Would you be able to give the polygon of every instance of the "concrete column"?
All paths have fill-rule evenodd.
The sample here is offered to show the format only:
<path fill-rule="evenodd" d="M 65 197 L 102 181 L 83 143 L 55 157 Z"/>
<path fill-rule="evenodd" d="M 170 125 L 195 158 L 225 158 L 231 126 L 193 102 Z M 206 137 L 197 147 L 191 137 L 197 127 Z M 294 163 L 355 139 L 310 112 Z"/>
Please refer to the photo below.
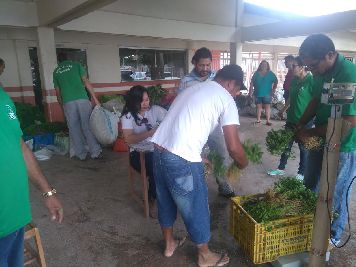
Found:
<path fill-rule="evenodd" d="M 243 25 L 244 2 L 243 0 L 242 0 L 236 0 L 235 14 L 235 27 L 234 42 L 230 43 L 230 63 L 232 64 L 236 64 L 241 65 L 242 63 L 242 39 L 241 32 Z"/>
<path fill-rule="evenodd" d="M 187 55 L 187 67 L 188 73 L 192 71 L 194 69 L 194 65 L 191 63 L 192 57 L 193 57 L 195 52 L 198 48 L 196 48 L 196 46 L 195 42 L 191 41 L 190 43 L 189 41 L 187 48 L 188 46 Z"/>
<path fill-rule="evenodd" d="M 278 52 L 273 52 L 273 58 L 272 65 L 271 67 L 273 72 L 277 75 L 278 61 Z"/>
<path fill-rule="evenodd" d="M 27 103 L 29 103 L 35 105 L 35 97 L 34 93 L 32 77 L 30 60 L 28 48 L 27 41 L 19 40 L 15 40 L 15 46 L 17 62 L 19 78 L 19 86 L 21 89 L 21 94 L 22 102 Z"/>
<path fill-rule="evenodd" d="M 39 44 L 38 55 L 42 85 L 44 106 L 46 118 L 50 121 L 63 121 L 64 117 L 60 106 L 57 100 L 54 88 L 53 81 L 53 71 L 57 64 L 56 51 L 54 35 L 54 31 L 53 28 L 45 27 L 38 27 L 37 30 L 38 40 Z"/>

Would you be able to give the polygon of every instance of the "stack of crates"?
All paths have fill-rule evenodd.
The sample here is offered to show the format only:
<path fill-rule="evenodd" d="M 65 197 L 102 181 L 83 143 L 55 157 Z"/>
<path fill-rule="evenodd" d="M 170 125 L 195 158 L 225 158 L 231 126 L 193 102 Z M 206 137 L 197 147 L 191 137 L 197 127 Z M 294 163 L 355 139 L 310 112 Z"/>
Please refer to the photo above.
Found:
<path fill-rule="evenodd" d="M 251 198 L 256 198 L 256 194 L 251 196 L 239 197 L 235 197 L 231 199 L 231 207 L 230 230 L 231 233 L 254 264 L 259 264 L 273 261 L 282 256 L 310 250 L 311 244 L 314 214 L 309 215 L 285 218 L 265 223 L 257 223 L 243 208 L 241 203 Z"/>

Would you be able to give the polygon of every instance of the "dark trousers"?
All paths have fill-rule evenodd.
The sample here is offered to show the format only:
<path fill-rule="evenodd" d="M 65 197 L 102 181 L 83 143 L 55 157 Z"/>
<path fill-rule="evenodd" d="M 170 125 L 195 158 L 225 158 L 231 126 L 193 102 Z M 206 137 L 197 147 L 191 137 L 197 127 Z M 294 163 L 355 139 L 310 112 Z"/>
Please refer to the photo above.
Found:
<path fill-rule="evenodd" d="M 153 152 L 145 152 L 145 159 L 146 175 L 147 175 L 149 179 L 149 183 L 148 194 L 149 200 L 155 200 L 156 198 L 156 186 L 154 177 L 153 172 Z M 141 170 L 140 160 L 140 156 L 139 152 L 135 151 L 131 151 L 133 152 L 130 152 L 130 164 L 136 171 L 140 172 Z"/>
<path fill-rule="evenodd" d="M 298 174 L 304 175 L 304 172 L 305 168 L 308 158 L 308 151 L 302 144 L 298 143 L 299 148 L 300 152 L 300 159 L 299 163 Z M 278 168 L 278 169 L 283 170 L 284 170 L 288 160 L 291 150 L 292 147 L 295 141 L 296 140 L 292 140 L 288 145 L 287 149 L 285 151 L 281 156 L 280 161 Z M 287 122 L 285 126 L 285 129 L 291 129 L 295 126 L 292 124 Z M 313 121 L 311 121 L 304 127 L 307 128 L 311 128 L 313 125 Z"/>

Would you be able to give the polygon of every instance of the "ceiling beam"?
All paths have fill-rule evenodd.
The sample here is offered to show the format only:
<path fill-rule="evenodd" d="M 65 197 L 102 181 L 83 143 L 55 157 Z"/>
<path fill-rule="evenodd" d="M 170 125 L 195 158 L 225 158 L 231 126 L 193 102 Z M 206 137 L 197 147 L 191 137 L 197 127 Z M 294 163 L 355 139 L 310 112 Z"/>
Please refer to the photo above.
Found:
<path fill-rule="evenodd" d="M 40 26 L 44 26 L 57 27 L 61 25 L 88 14 L 89 13 L 94 11 L 116 1 L 114 0 L 63 0 L 59 1 L 43 0 L 39 0 L 37 3 L 37 8 Z"/>
<path fill-rule="evenodd" d="M 356 28 L 356 10 L 352 10 L 333 14 L 315 17 L 309 17 L 293 19 L 272 23 L 247 27 L 242 28 L 242 42 L 248 42 L 272 39 L 290 37 L 307 35 L 315 33 L 327 33 L 355 28 Z"/>

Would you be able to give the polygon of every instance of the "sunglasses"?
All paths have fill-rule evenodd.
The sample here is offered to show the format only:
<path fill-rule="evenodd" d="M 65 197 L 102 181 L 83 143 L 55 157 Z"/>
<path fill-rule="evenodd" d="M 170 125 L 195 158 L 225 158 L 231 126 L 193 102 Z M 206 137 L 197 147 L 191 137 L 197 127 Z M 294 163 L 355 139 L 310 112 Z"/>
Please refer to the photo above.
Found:
<path fill-rule="evenodd" d="M 144 124 L 147 130 L 148 131 L 154 128 L 153 127 L 152 125 L 148 123 L 148 119 L 147 118 L 143 118 L 138 122 L 138 126 L 142 126 L 142 124 Z"/>

